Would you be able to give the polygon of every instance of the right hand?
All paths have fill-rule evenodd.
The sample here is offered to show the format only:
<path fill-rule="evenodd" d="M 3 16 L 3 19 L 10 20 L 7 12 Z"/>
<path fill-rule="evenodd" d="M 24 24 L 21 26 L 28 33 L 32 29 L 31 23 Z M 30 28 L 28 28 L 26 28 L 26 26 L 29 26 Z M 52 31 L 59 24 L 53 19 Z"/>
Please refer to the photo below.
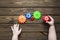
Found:
<path fill-rule="evenodd" d="M 22 30 L 22 28 L 19 29 L 19 24 L 15 24 L 12 26 L 11 27 L 13 34 L 14 35 L 18 36 L 21 32 Z"/>
<path fill-rule="evenodd" d="M 47 23 L 51 26 L 55 25 L 54 24 L 54 19 L 50 16 L 49 16 L 51 20 L 52 21 L 48 21 L 45 23 Z"/>

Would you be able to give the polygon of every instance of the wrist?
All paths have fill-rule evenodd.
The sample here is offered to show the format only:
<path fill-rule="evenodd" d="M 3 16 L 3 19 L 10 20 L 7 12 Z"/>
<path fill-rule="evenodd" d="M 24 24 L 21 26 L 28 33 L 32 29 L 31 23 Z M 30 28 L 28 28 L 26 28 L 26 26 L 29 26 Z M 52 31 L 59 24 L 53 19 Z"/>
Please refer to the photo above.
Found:
<path fill-rule="evenodd" d="M 54 27 L 54 25 L 50 25 L 50 27 Z"/>
<path fill-rule="evenodd" d="M 12 38 L 12 40 L 18 40 L 18 35 L 13 35 Z"/>
<path fill-rule="evenodd" d="M 49 26 L 54 26 L 54 23 L 53 23 Z"/>
<path fill-rule="evenodd" d="M 18 37 L 18 35 L 13 34 L 13 36 Z"/>

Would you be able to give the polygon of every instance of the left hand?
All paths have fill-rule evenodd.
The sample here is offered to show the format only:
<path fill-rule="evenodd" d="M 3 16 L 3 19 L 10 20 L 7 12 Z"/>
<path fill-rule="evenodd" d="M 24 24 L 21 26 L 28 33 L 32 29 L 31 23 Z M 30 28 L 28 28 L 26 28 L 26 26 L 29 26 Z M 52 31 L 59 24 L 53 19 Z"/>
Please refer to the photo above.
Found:
<path fill-rule="evenodd" d="M 19 24 L 13 24 L 15 25 L 11 26 L 11 29 L 13 33 L 13 35 L 17 35 L 17 36 L 21 33 L 22 29 L 21 27 L 19 30 Z"/>
<path fill-rule="evenodd" d="M 47 22 L 50 26 L 54 26 L 54 19 L 50 16 L 49 16 L 51 20 L 52 21 L 47 21 L 46 24 Z"/>

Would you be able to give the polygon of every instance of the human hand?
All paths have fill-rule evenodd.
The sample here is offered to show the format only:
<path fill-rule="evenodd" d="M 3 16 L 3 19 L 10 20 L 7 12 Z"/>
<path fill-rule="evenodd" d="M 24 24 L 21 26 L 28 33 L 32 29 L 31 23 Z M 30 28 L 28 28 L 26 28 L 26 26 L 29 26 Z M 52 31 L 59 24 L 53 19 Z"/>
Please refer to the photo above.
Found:
<path fill-rule="evenodd" d="M 51 26 L 55 25 L 54 24 L 54 19 L 50 16 L 49 16 L 51 20 L 52 21 L 48 21 L 45 23 L 47 23 Z"/>
<path fill-rule="evenodd" d="M 19 24 L 13 24 L 15 25 L 11 26 L 11 29 L 13 33 L 13 35 L 17 35 L 17 36 L 21 33 L 22 29 L 21 27 L 19 30 Z"/>

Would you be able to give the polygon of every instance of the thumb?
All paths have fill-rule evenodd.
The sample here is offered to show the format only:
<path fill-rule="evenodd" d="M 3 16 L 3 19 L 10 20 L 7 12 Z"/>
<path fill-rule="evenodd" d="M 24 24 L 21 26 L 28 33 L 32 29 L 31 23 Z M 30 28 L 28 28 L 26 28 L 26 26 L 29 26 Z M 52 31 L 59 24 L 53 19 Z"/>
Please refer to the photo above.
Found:
<path fill-rule="evenodd" d="M 46 23 L 50 24 L 49 20 L 48 22 L 47 20 Z"/>
<path fill-rule="evenodd" d="M 11 29 L 13 32 L 13 27 L 11 25 Z"/>
<path fill-rule="evenodd" d="M 45 22 L 48 23 L 48 21 Z"/>

